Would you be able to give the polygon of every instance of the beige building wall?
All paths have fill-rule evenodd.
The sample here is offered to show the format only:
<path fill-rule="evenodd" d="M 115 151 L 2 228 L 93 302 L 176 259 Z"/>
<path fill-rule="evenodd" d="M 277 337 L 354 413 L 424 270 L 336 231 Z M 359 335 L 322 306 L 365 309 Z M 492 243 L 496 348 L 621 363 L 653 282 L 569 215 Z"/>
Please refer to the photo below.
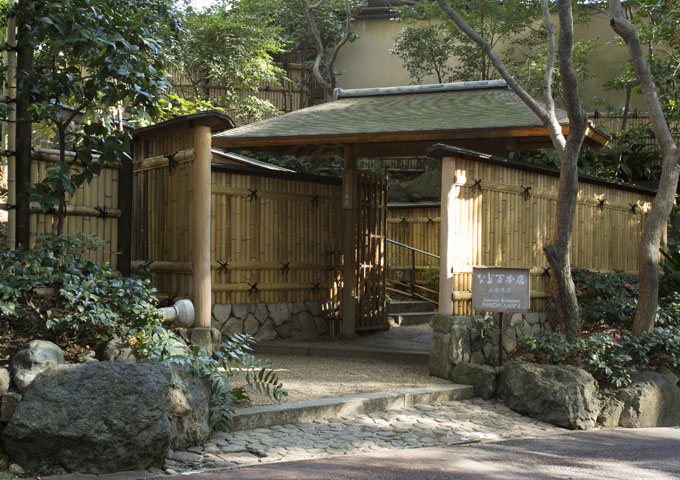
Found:
<path fill-rule="evenodd" d="M 355 29 L 359 37 L 355 42 L 346 45 L 341 49 L 336 62 L 336 68 L 341 74 L 337 87 L 346 89 L 408 85 L 410 81 L 399 56 L 389 54 L 395 40 L 406 25 L 395 20 L 385 19 L 369 19 L 355 21 Z M 605 112 L 606 108 L 598 105 L 594 98 L 601 97 L 614 106 L 614 111 L 622 111 L 625 100 L 625 91 L 605 90 L 603 85 L 616 76 L 627 60 L 627 52 L 625 48 L 612 43 L 613 33 L 609 26 L 609 17 L 601 12 L 593 15 L 591 23 L 584 27 L 575 26 L 575 31 L 578 39 L 587 39 L 599 36 L 601 45 L 591 52 L 590 70 L 596 77 L 581 84 L 581 97 L 586 111 L 593 112 L 597 106 L 599 112 Z M 646 111 L 641 96 L 633 94 L 630 108 L 636 108 L 640 111 Z M 423 83 L 437 83 L 436 76 L 430 76 L 423 79 Z"/>

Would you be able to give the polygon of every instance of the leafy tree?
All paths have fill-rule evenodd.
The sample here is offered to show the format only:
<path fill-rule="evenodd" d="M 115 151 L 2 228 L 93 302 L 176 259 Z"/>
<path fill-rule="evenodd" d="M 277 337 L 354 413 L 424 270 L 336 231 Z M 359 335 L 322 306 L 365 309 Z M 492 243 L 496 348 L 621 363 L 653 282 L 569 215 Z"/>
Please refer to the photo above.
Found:
<path fill-rule="evenodd" d="M 438 84 L 455 80 L 455 69 L 448 64 L 451 53 L 456 46 L 456 41 L 453 37 L 449 28 L 443 24 L 436 25 L 430 24 L 426 26 L 407 26 L 396 40 L 393 49 L 389 52 L 401 58 L 412 82 L 421 83 L 424 77 L 433 73 L 436 75 Z"/>
<path fill-rule="evenodd" d="M 442 11 L 434 0 L 426 0 L 400 9 L 401 18 L 407 25 L 395 42 L 395 47 L 392 52 L 402 58 L 412 80 L 419 82 L 428 74 L 436 74 L 439 81 L 468 81 L 498 78 L 499 74 L 485 51 L 457 28 L 455 24 Z M 529 0 L 513 0 L 501 2 L 493 0 L 481 0 L 477 2 L 455 1 L 451 3 L 463 20 L 482 36 L 494 50 L 504 47 L 502 57 L 505 65 L 513 70 L 518 69 L 529 50 L 543 34 L 533 26 L 541 16 L 537 1 Z M 457 62 L 453 65 L 449 65 L 450 58 Z M 423 26 L 422 21 L 430 22 Z"/>
<path fill-rule="evenodd" d="M 223 92 L 217 102 L 239 118 L 245 120 L 257 120 L 267 113 L 273 113 L 277 110 L 269 101 L 259 99 L 256 94 L 262 82 L 278 81 L 285 73 L 274 64 L 273 56 L 283 53 L 284 45 L 280 29 L 265 2 L 255 2 L 247 0 L 230 1 L 222 0 L 199 12 L 190 8 L 186 10 L 180 39 L 171 51 L 176 67 L 190 81 L 193 91 L 190 97 L 195 100 L 210 101 L 208 91 L 210 85 L 219 85 Z"/>
<path fill-rule="evenodd" d="M 587 120 L 578 96 L 578 80 L 573 61 L 574 38 L 573 33 L 573 12 L 570 0 L 557 0 L 556 5 L 560 28 L 558 42 L 555 42 L 555 27 L 552 22 L 548 0 L 541 0 L 548 43 L 544 81 L 544 105 L 539 103 L 515 80 L 489 43 L 464 21 L 448 0 L 438 0 L 440 6 L 462 31 L 483 49 L 510 87 L 541 120 L 548 130 L 560 162 L 561 171 L 555 218 L 551 240 L 544 250 L 553 273 L 553 280 L 557 294 L 557 308 L 560 319 L 564 323 L 568 342 L 574 342 L 581 335 L 581 320 L 569 263 L 569 250 L 578 190 L 577 161 L 587 127 Z M 628 48 L 631 64 L 648 109 L 663 161 L 659 187 L 643 229 L 639 257 L 640 286 L 638 304 L 632 330 L 633 335 L 651 332 L 657 314 L 659 278 L 659 249 L 662 235 L 672 208 L 680 174 L 680 150 L 675 143 L 656 88 L 650 67 L 646 60 L 636 26 L 625 17 L 620 0 L 608 0 L 613 31 L 622 37 Z M 564 101 L 570 124 L 569 136 L 565 138 L 555 117 L 555 106 L 552 91 L 552 78 L 556 61 L 559 65 Z"/>
<path fill-rule="evenodd" d="M 680 149 L 673 138 L 669 124 L 675 113 L 675 100 L 666 96 L 667 86 L 662 85 L 657 89 L 650 64 L 646 60 L 642 45 L 641 38 L 645 38 L 646 26 L 642 30 L 642 34 L 638 34 L 638 30 L 633 23 L 626 19 L 620 0 L 609 0 L 612 29 L 623 38 L 629 53 L 630 62 L 636 77 L 639 90 L 642 94 L 649 112 L 651 124 L 660 149 L 663 162 L 659 185 L 651 210 L 644 224 L 639 254 L 640 292 L 633 328 L 633 334 L 649 333 L 653 330 L 658 306 L 659 274 L 659 250 L 663 233 L 672 210 L 680 176 Z M 661 39 L 677 44 L 677 24 L 680 9 L 675 2 L 670 2 L 668 6 L 671 10 L 667 12 L 662 5 L 663 14 L 668 14 L 670 20 L 663 19 L 649 27 L 651 31 L 656 31 Z M 640 5 L 654 9 L 657 2 L 645 1 Z"/>
<path fill-rule="evenodd" d="M 573 342 L 581 336 L 581 320 L 571 272 L 569 250 L 573 228 L 578 190 L 578 158 L 585 135 L 588 121 L 578 96 L 578 80 L 574 66 L 572 55 L 574 40 L 572 4 L 570 0 L 557 0 L 556 7 L 559 23 L 559 38 L 555 40 L 555 26 L 552 21 L 549 0 L 540 0 L 548 49 L 543 86 L 543 104 L 538 101 L 518 83 L 489 42 L 465 21 L 448 0 L 438 0 L 440 7 L 465 35 L 479 46 L 511 89 L 517 94 L 545 125 L 561 163 L 555 218 L 550 243 L 544 247 L 544 252 L 551 267 L 553 284 L 557 293 L 557 312 L 564 327 L 568 341 Z M 557 119 L 553 91 L 554 66 L 559 66 L 564 101 L 570 124 L 569 136 L 565 137 Z"/>
<path fill-rule="evenodd" d="M 167 37 L 170 22 L 156 22 L 160 18 L 173 19 L 171 3 L 161 0 L 64 0 L 33 3 L 23 2 L 19 4 L 19 49 L 28 47 L 29 55 L 35 56 L 35 66 L 18 71 L 17 115 L 25 122 L 50 124 L 54 129 L 59 146 L 59 160 L 48 168 L 46 178 L 32 188 L 31 198 L 39 201 L 45 213 L 59 205 L 57 232 L 62 233 L 67 196 L 73 195 L 78 187 L 99 173 L 102 164 L 123 159 L 129 152 L 129 139 L 121 125 L 123 115 L 148 120 L 157 113 L 156 101 L 168 86 L 163 73 L 166 66 L 159 38 Z M 66 149 L 76 150 L 76 156 L 72 163 L 67 163 Z M 73 121 L 82 114 L 83 118 L 76 126 Z"/>

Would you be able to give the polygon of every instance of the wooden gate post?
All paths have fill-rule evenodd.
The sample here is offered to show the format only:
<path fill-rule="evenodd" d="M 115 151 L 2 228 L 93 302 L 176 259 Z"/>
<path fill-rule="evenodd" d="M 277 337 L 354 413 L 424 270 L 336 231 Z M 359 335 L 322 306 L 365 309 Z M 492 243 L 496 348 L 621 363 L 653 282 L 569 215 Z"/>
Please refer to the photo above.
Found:
<path fill-rule="evenodd" d="M 193 296 L 195 311 L 194 327 L 201 328 L 211 328 L 211 289 L 210 231 L 211 213 L 211 152 L 212 134 L 210 126 L 200 125 L 194 125 L 194 203 L 193 220 L 194 224 L 193 243 Z"/>
<path fill-rule="evenodd" d="M 441 195 L 441 232 L 439 286 L 439 315 L 453 315 L 453 275 L 452 271 L 454 266 L 456 244 L 455 246 L 457 224 L 455 203 L 461 187 L 466 181 L 465 175 L 455 171 L 455 158 L 445 156 L 442 160 Z"/>
<path fill-rule="evenodd" d="M 356 273 L 356 231 L 357 219 L 356 168 L 357 164 L 353 147 L 348 144 L 345 149 L 342 185 L 343 233 L 343 242 L 342 246 L 344 261 L 342 305 L 343 316 L 342 323 L 342 335 L 347 336 L 355 334 L 356 330 L 356 290 L 357 286 Z"/>

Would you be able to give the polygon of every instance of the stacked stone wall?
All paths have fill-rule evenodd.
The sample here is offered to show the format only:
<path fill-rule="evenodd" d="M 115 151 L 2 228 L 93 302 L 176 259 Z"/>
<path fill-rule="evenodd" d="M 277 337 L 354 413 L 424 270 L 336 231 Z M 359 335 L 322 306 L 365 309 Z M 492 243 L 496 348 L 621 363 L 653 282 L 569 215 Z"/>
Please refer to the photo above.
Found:
<path fill-rule="evenodd" d="M 218 329 L 223 335 L 228 336 L 238 333 L 245 333 L 251 335 L 260 340 L 270 340 L 281 338 L 299 340 L 310 340 L 328 333 L 328 325 L 322 304 L 322 302 L 302 302 L 257 303 L 247 304 L 217 304 L 213 306 L 212 315 L 212 327 Z"/>

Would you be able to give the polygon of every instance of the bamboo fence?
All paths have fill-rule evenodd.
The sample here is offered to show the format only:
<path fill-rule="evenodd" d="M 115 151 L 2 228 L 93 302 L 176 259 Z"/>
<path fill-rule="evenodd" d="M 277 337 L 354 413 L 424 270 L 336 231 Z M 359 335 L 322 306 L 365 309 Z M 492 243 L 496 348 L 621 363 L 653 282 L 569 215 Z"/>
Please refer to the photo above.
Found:
<path fill-rule="evenodd" d="M 118 186 L 120 171 L 120 163 L 102 165 L 101 173 L 93 178 L 92 182 L 83 184 L 76 192 L 74 196 L 67 199 L 66 214 L 63 230 L 64 234 L 84 233 L 96 236 L 106 241 L 105 245 L 88 254 L 88 258 L 99 263 L 109 262 L 113 269 L 117 268 L 118 236 L 118 222 L 121 215 Z M 32 202 L 30 206 L 30 240 L 32 246 L 40 235 L 53 235 L 57 233 L 57 215 L 53 213 L 43 214 L 38 203 Z M 46 177 L 48 167 L 60 158 L 58 151 L 46 149 L 34 149 L 31 165 L 31 184 L 37 183 Z M 67 162 L 75 156 L 72 152 L 67 152 Z M 77 172 L 77 166 L 71 166 L 72 173 Z"/>
<path fill-rule="evenodd" d="M 472 314 L 470 299 L 472 266 L 499 266 L 532 267 L 532 311 L 544 311 L 547 292 L 551 289 L 543 247 L 550 241 L 557 194 L 558 178 L 537 173 L 469 160 L 455 159 L 457 176 L 467 178 L 456 201 L 455 222 L 459 226 L 455 236 L 454 315 Z M 570 253 L 572 263 L 577 267 L 592 270 L 637 272 L 637 256 L 644 219 L 653 198 L 651 194 L 621 189 L 615 185 L 607 186 L 581 181 Z M 440 211 L 439 207 L 405 208 L 388 208 L 387 238 L 436 254 L 440 252 Z M 387 259 L 392 279 L 411 267 L 410 253 L 405 249 L 387 244 Z M 417 254 L 416 259 L 417 278 L 422 282 L 422 272 L 430 266 L 436 266 L 436 259 Z"/>
<path fill-rule="evenodd" d="M 240 170 L 236 167 L 214 165 L 212 175 L 212 194 L 211 225 L 212 303 L 223 304 L 271 302 L 327 301 L 335 297 L 338 288 L 337 267 L 341 236 L 340 186 L 335 180 L 323 183 L 317 178 Z M 165 156 L 150 157 L 135 163 L 134 174 L 133 239 L 133 267 L 147 266 L 155 272 L 154 285 L 162 295 L 173 297 L 192 297 L 192 237 L 193 219 L 186 213 L 192 211 L 193 193 L 193 149 L 177 152 L 171 161 Z"/>

